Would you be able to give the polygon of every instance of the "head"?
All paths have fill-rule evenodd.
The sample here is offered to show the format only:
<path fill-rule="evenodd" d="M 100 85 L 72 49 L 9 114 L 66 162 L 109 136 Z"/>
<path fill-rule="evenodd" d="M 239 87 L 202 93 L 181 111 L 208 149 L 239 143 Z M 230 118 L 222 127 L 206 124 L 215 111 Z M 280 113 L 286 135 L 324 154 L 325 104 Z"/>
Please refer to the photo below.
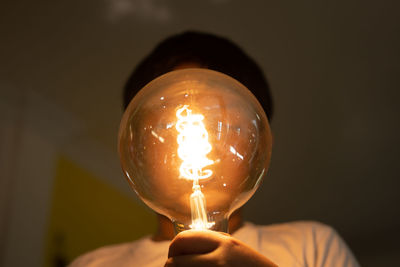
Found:
<path fill-rule="evenodd" d="M 137 66 L 129 78 L 125 86 L 123 96 L 123 105 L 125 110 L 133 98 L 146 84 L 160 76 L 173 70 L 193 67 L 211 69 L 226 74 L 237 80 L 250 90 L 258 100 L 263 108 L 270 122 L 273 114 L 273 109 L 272 100 L 269 87 L 261 69 L 254 60 L 247 55 L 244 51 L 230 40 L 210 34 L 195 32 L 185 32 L 170 37 L 159 43 L 150 54 L 145 57 Z M 169 239 L 173 237 L 173 229 L 170 221 L 161 215 L 158 216 L 159 226 L 159 231 L 154 238 Z M 232 232 L 239 228 L 241 224 L 240 208 L 230 217 L 229 224 L 229 231 Z"/>
<path fill-rule="evenodd" d="M 254 60 L 249 57 L 242 49 L 228 39 L 209 34 L 196 32 L 184 32 L 184 33 L 172 36 L 159 43 L 151 53 L 140 62 L 131 75 L 124 88 L 123 101 L 124 108 L 126 108 L 136 93 L 148 83 L 154 79 L 166 73 L 179 68 L 192 67 L 197 67 L 211 69 L 228 75 L 236 79 L 249 89 L 256 97 L 262 106 L 270 122 L 273 114 L 273 109 L 272 100 L 269 87 L 261 69 Z"/>

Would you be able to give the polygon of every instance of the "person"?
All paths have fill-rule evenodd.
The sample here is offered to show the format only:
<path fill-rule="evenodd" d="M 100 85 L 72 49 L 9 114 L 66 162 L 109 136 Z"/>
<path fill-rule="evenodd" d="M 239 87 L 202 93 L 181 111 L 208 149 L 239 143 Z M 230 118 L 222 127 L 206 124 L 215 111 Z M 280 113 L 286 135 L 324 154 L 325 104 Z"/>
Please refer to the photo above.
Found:
<path fill-rule="evenodd" d="M 84 255 L 75 260 L 70 267 L 89 266 L 93 267 L 104 266 L 238 266 L 359 266 L 355 258 L 341 237 L 330 227 L 321 223 L 304 221 L 262 226 L 258 226 L 247 222 L 243 223 L 241 208 L 229 218 L 229 234 L 211 231 L 200 231 L 192 230 L 184 231 L 175 236 L 173 226 L 169 219 L 158 214 L 158 231 L 152 236 L 147 236 L 134 242 L 104 247 Z M 246 86 L 256 97 L 264 109 L 269 121 L 273 118 L 273 110 L 272 99 L 269 86 L 259 66 L 239 47 L 228 39 L 205 33 L 195 32 L 185 32 L 170 37 L 163 41 L 136 67 L 125 86 L 123 97 L 124 109 L 140 89 L 144 87 L 147 83 L 163 74 L 174 70 L 193 67 L 210 69 L 224 73 L 234 78 Z"/>

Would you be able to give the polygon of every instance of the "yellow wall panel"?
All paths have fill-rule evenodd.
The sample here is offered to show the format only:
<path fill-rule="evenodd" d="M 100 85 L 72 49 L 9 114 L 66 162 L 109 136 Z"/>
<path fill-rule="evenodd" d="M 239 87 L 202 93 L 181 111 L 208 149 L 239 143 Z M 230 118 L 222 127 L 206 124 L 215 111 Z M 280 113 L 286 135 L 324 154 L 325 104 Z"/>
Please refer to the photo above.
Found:
<path fill-rule="evenodd" d="M 64 156 L 60 156 L 57 164 L 51 211 L 49 215 L 49 223 L 45 254 L 46 266 L 62 266 L 83 253 L 105 245 L 131 241 L 150 233 L 154 232 L 156 225 L 155 216 L 146 208 L 135 200 L 121 193 L 72 161 Z"/>

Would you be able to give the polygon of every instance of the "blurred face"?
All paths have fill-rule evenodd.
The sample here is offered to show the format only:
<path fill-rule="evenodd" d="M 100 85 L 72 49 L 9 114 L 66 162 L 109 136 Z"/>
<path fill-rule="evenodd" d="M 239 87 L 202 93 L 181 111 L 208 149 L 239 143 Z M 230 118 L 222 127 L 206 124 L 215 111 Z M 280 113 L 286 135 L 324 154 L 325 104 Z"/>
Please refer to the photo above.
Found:
<path fill-rule="evenodd" d="M 212 175 L 208 178 L 198 181 L 207 203 L 207 210 L 216 216 L 229 213 L 241 206 L 252 196 L 268 167 L 272 142 L 268 121 L 261 107 L 252 94 L 238 82 L 220 73 L 202 70 L 206 68 L 200 64 L 192 62 L 178 64 L 174 69 L 183 71 L 169 73 L 149 83 L 133 100 L 126 113 L 127 129 L 121 148 L 124 154 L 130 156 L 121 156 L 126 162 L 124 170 L 133 188 L 147 205 L 157 212 L 182 222 L 186 220 L 191 211 L 190 196 L 192 194 L 193 180 L 187 179 L 181 174 L 180 167 L 185 163 L 179 153 L 179 136 L 177 111 L 184 105 L 189 107 L 192 113 L 201 116 L 212 148 L 205 156 L 213 162 L 204 167 L 202 171 L 211 171 Z M 195 68 L 190 70 L 182 69 Z"/>

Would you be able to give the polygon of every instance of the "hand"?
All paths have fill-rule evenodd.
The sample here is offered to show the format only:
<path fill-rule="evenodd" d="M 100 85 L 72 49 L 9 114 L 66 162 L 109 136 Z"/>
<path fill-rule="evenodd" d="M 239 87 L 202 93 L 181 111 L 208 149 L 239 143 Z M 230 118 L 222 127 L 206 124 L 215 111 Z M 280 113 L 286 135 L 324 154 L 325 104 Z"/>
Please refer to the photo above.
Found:
<path fill-rule="evenodd" d="M 189 266 L 193 267 L 200 266 L 235 266 L 274 267 L 278 266 L 264 256 L 251 248 L 242 242 L 234 238 L 227 234 L 208 230 L 204 231 L 192 230 L 188 230 L 180 233 L 172 240 L 169 249 L 168 259 L 165 265 L 167 267 L 172 267 Z"/>

